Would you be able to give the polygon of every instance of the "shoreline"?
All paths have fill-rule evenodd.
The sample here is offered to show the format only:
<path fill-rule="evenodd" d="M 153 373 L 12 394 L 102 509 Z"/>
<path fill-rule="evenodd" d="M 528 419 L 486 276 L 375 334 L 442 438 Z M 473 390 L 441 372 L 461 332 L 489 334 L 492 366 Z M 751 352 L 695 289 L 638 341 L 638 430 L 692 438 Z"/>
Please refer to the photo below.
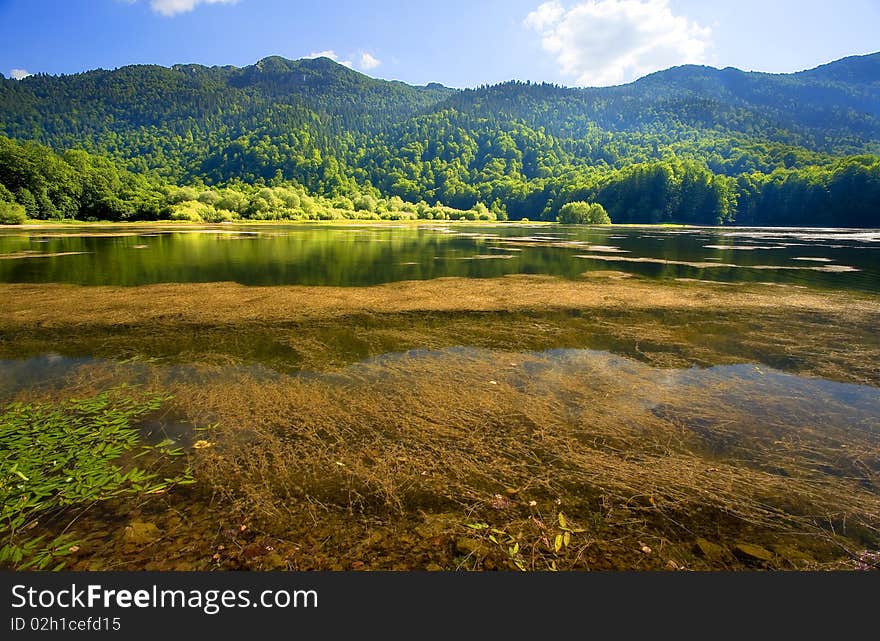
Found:
<path fill-rule="evenodd" d="M 567 225 L 554 221 L 530 220 L 444 220 L 426 219 L 404 220 L 383 220 L 351 218 L 340 218 L 327 220 L 310 220 L 306 219 L 272 220 L 243 219 L 216 223 L 175 220 L 123 221 L 85 221 L 74 219 L 54 220 L 29 219 L 25 223 L 0 225 L 0 231 L 7 229 L 26 229 L 89 227 L 148 227 L 152 226 L 218 228 L 242 226 L 271 226 L 304 225 L 332 226 L 361 225 L 398 226 L 403 227 L 427 225 L 500 226 L 553 226 L 604 229 L 636 229 L 640 228 L 681 229 L 756 230 L 780 230 L 829 231 L 833 230 L 854 231 L 880 231 L 880 228 L 864 227 L 763 226 L 759 225 L 697 225 L 682 223 L 614 223 L 598 225 Z"/>
<path fill-rule="evenodd" d="M 85 227 L 116 227 L 158 226 L 181 227 L 220 228 L 240 226 L 279 226 L 307 224 L 332 226 L 341 225 L 373 225 L 388 226 L 453 225 L 496 226 L 564 226 L 555 221 L 527 220 L 488 221 L 419 219 L 413 220 L 384 220 L 348 218 L 325 220 L 294 219 L 286 220 L 255 220 L 245 219 L 216 223 L 170 220 L 138 221 L 89 221 L 71 220 L 55 221 L 31 219 L 24 223 L 9 225 L 0 225 L 0 229 L 29 229 Z M 692 225 L 673 223 L 641 224 L 612 224 L 603 225 L 567 225 L 585 228 L 590 227 L 606 229 L 615 227 L 622 228 L 697 228 Z"/>

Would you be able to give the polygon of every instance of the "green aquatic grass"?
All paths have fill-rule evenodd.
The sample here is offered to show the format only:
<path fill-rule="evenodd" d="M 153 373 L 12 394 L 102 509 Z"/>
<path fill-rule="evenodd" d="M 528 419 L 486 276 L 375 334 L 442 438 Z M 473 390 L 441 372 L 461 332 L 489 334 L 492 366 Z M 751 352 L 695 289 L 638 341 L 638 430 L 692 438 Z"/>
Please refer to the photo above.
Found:
<path fill-rule="evenodd" d="M 160 474 L 162 460 L 184 454 L 167 440 L 154 446 L 143 444 L 137 425 L 137 420 L 159 408 L 168 396 L 138 393 L 131 387 L 121 387 L 84 399 L 72 399 L 62 404 L 40 403 L 14 403 L 4 407 L 0 416 L 0 567 L 45 569 L 54 563 L 57 570 L 65 565 L 63 558 L 76 543 L 63 534 L 51 540 L 37 533 L 40 520 L 63 517 L 67 510 L 122 496 L 165 492 L 171 485 L 192 482 L 188 472 L 167 479 Z"/>

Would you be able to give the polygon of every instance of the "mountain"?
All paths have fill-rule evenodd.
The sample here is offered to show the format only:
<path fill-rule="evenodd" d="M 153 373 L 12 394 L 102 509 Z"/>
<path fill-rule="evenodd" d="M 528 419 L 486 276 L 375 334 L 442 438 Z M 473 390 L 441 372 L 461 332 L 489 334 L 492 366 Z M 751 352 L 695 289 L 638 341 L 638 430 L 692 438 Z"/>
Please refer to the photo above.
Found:
<path fill-rule="evenodd" d="M 446 103 L 462 110 L 489 111 L 547 128 L 558 134 L 580 134 L 592 123 L 610 131 L 643 131 L 660 129 L 670 133 L 682 127 L 759 136 L 764 139 L 801 145 L 817 151 L 845 152 L 877 151 L 880 138 L 880 58 L 879 54 L 846 59 L 809 71 L 792 74 L 769 74 L 691 65 L 677 67 L 652 74 L 627 85 L 604 88 L 573 89 L 542 85 L 502 85 L 464 92 L 448 99 Z"/>
<path fill-rule="evenodd" d="M 867 85 L 873 85 L 875 90 L 880 82 L 880 54 L 875 53 L 861 56 L 851 56 L 805 71 L 791 75 L 825 81 Z"/>
<path fill-rule="evenodd" d="M 142 65 L 63 76 L 35 75 L 22 80 L 0 79 L 0 132 L 13 139 L 37 141 L 57 150 L 79 149 L 112 159 L 128 171 L 176 182 L 271 184 L 294 183 L 315 194 L 339 197 L 369 193 L 379 199 L 396 196 L 408 201 L 438 201 L 464 210 L 484 201 L 497 214 L 552 216 L 563 199 L 608 197 L 611 182 L 626 179 L 630 196 L 647 177 L 633 178 L 638 172 L 659 172 L 678 185 L 689 172 L 729 193 L 723 206 L 699 205 L 708 221 L 755 220 L 755 213 L 743 214 L 743 201 L 754 207 L 754 189 L 740 183 L 769 183 L 773 172 L 837 172 L 846 156 L 862 156 L 847 163 L 871 168 L 880 149 L 880 54 L 848 58 L 794 74 L 771 74 L 688 65 L 654 73 L 627 85 L 603 88 L 568 88 L 555 85 L 513 82 L 461 91 L 435 84 L 417 86 L 371 78 L 325 58 L 294 60 L 273 56 L 246 67 L 187 65 L 164 66 Z M 615 208 L 617 219 L 684 219 L 680 195 L 662 202 L 661 191 Z M 789 209 L 827 207 L 830 186 Z M 724 187 L 728 178 L 740 185 Z"/>

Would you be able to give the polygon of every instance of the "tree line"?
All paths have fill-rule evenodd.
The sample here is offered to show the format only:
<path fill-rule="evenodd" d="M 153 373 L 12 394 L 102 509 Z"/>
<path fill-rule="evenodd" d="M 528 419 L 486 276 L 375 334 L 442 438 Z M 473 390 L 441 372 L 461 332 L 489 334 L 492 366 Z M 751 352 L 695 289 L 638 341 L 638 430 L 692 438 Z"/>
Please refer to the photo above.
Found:
<path fill-rule="evenodd" d="M 8 222 L 19 222 L 25 218 L 123 221 L 164 219 L 215 222 L 238 220 L 326 220 L 334 218 L 472 220 L 556 220 L 570 203 L 584 202 L 600 205 L 614 223 L 658 223 L 880 227 L 880 157 L 868 155 L 846 157 L 821 166 L 746 173 L 734 176 L 713 172 L 704 162 L 677 158 L 631 164 L 620 168 L 590 168 L 561 177 L 519 181 L 496 177 L 483 190 L 459 181 L 456 192 L 442 192 L 448 200 L 425 201 L 419 188 L 382 189 L 355 181 L 331 193 L 313 193 L 298 181 L 257 177 L 251 182 L 238 179 L 213 184 L 198 180 L 178 186 L 155 172 L 134 173 L 111 159 L 75 149 L 59 153 L 33 142 L 19 142 L 0 135 L 0 215 Z"/>

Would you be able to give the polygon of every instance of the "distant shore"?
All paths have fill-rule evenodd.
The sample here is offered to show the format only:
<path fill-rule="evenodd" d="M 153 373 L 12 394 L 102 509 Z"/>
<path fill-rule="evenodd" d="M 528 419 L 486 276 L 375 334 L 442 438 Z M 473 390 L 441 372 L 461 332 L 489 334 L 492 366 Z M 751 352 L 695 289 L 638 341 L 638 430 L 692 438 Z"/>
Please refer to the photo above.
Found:
<path fill-rule="evenodd" d="M 83 221 L 74 219 L 56 220 L 30 219 L 24 223 L 11 225 L 0 225 L 0 229 L 33 229 L 59 227 L 72 227 L 146 226 L 194 227 L 261 226 L 294 225 L 306 224 L 311 225 L 343 226 L 352 225 L 407 226 L 465 225 L 470 226 L 512 226 L 523 225 L 564 226 L 557 222 L 526 219 L 502 221 L 438 220 L 425 219 L 407 220 L 384 220 L 345 218 L 328 220 L 251 220 L 245 219 L 216 223 L 169 220 L 139 221 Z M 698 226 L 676 223 L 632 224 L 613 224 L 607 225 L 576 225 L 576 227 L 592 227 L 604 229 L 615 228 L 693 228 Z"/>

